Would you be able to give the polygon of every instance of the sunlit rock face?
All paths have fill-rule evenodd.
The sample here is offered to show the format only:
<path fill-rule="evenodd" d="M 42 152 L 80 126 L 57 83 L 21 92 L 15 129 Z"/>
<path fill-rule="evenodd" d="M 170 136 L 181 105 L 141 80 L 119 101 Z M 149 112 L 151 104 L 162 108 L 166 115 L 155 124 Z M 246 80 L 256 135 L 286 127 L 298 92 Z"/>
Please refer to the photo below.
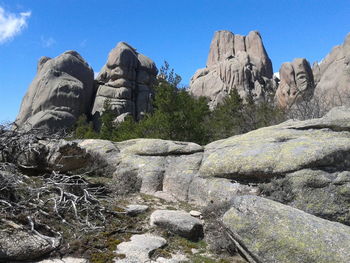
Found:
<path fill-rule="evenodd" d="M 105 101 L 109 100 L 117 121 L 122 121 L 125 117 L 129 115 L 138 120 L 147 112 L 151 110 L 151 100 L 153 93 L 152 86 L 156 80 L 156 76 L 158 71 L 153 61 L 147 57 L 139 53 L 132 47 L 126 43 L 120 42 L 109 54 L 107 62 L 103 67 L 96 79 L 97 87 L 97 91 L 92 113 L 96 122 L 103 112 Z"/>
<path fill-rule="evenodd" d="M 236 35 L 228 31 L 217 31 L 211 43 L 210 50 L 207 62 L 206 68 L 197 70 L 190 83 L 190 93 L 197 97 L 202 96 L 209 98 L 209 106 L 212 108 L 216 107 L 229 94 L 232 89 L 236 89 L 242 98 L 246 98 L 251 95 L 255 101 L 268 100 L 275 92 L 276 84 L 273 78 L 272 64 L 265 49 L 259 32 L 255 31 L 250 32 L 247 36 Z"/>
<path fill-rule="evenodd" d="M 338 105 L 350 105 L 350 34 L 348 34 L 343 44 L 335 47 L 332 50 L 320 63 L 315 63 L 312 68 L 315 79 L 316 86 L 315 91 L 315 98 L 322 102 L 322 105 L 328 109 Z"/>
<path fill-rule="evenodd" d="M 60 130 L 72 127 L 80 115 L 84 114 L 88 116 L 90 114 L 92 105 L 94 92 L 93 87 L 94 79 L 93 70 L 83 58 L 75 51 L 67 51 L 55 58 L 42 57 L 38 64 L 37 73 L 22 101 L 21 107 L 15 123 L 19 127 L 27 130 L 33 128 L 41 128 L 51 130 Z"/>
<path fill-rule="evenodd" d="M 279 72 L 280 78 L 280 82 L 275 96 L 278 106 L 282 108 L 288 108 L 297 103 L 302 101 L 306 101 L 310 100 L 313 94 L 315 85 L 313 76 L 311 68 L 309 63 L 306 59 L 302 58 L 298 58 L 293 60 L 293 62 L 287 62 L 282 65 Z"/>

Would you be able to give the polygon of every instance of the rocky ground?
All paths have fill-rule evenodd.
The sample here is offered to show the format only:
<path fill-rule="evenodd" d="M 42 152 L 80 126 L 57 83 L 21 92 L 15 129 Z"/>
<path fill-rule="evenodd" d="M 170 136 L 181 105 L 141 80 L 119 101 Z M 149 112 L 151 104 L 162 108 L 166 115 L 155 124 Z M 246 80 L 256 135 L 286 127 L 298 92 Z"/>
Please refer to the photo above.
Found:
<path fill-rule="evenodd" d="M 49 137 L 34 131 L 22 132 L 1 128 L 0 169 L 0 211 L 1 217 L 0 232 L 0 259 L 4 262 L 28 261 L 37 262 L 63 258 L 67 262 L 285 262 L 348 262 L 350 255 L 350 194 L 350 108 L 340 107 L 332 110 L 323 118 L 304 121 L 290 121 L 211 143 L 205 146 L 190 143 L 152 139 L 138 139 L 117 143 L 100 140 L 82 140 L 74 141 L 63 139 L 59 136 Z"/>

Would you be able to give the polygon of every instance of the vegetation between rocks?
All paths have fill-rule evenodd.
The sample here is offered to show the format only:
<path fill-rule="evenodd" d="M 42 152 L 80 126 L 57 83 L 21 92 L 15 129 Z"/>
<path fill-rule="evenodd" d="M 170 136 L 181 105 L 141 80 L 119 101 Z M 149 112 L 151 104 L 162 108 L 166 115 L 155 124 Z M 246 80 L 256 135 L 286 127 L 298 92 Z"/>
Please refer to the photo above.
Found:
<path fill-rule="evenodd" d="M 184 87 L 180 87 L 181 77 L 169 69 L 169 64 L 165 62 L 165 64 L 160 70 L 160 76 L 154 88 L 153 112 L 146 114 L 141 120 L 137 122 L 130 116 L 126 117 L 125 121 L 118 123 L 115 122 L 115 113 L 111 108 L 110 101 L 106 100 L 104 106 L 104 111 L 101 117 L 101 128 L 99 132 L 95 132 L 92 124 L 85 115 L 81 116 L 77 122 L 74 134 L 76 138 L 84 139 L 89 138 L 99 138 L 108 140 L 119 141 L 138 138 L 155 138 L 171 140 L 194 142 L 203 145 L 213 141 L 244 133 L 252 130 L 282 122 L 285 118 L 285 113 L 268 102 L 255 103 L 252 96 L 245 101 L 241 98 L 236 89 L 232 89 L 230 93 L 218 107 L 211 111 L 208 106 L 208 100 L 204 97 L 195 98 Z"/>

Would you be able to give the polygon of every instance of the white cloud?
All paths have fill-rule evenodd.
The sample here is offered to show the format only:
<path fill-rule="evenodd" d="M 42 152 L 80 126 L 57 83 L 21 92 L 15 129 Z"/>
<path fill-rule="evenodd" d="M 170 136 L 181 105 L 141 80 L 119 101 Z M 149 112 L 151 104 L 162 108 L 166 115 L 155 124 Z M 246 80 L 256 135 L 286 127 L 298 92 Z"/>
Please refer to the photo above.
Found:
<path fill-rule="evenodd" d="M 41 43 L 44 48 L 48 48 L 55 44 L 56 42 L 54 38 L 50 37 L 48 38 L 44 38 L 46 37 L 41 36 Z"/>
<path fill-rule="evenodd" d="M 12 38 L 20 33 L 27 25 L 27 21 L 30 16 L 31 16 L 31 12 L 22 12 L 18 14 L 14 14 L 6 11 L 1 7 L 0 8 L 0 44 L 12 39 Z"/>
<path fill-rule="evenodd" d="M 94 72 L 94 78 L 96 79 L 99 74 L 99 72 Z"/>

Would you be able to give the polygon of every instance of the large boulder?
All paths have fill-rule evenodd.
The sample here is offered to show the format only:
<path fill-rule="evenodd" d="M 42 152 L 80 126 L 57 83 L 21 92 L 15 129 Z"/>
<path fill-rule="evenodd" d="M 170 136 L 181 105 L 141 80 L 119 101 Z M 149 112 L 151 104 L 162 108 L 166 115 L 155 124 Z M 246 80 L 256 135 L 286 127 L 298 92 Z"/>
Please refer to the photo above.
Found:
<path fill-rule="evenodd" d="M 283 63 L 279 71 L 280 81 L 275 97 L 279 107 L 284 108 L 289 108 L 301 101 L 306 101 L 310 100 L 313 95 L 315 84 L 314 86 L 314 82 L 312 70 L 309 63 L 306 59 L 302 58 L 298 58 L 290 62 Z"/>
<path fill-rule="evenodd" d="M 323 118 L 304 121 L 288 121 L 281 124 L 252 131 L 248 133 L 213 142 L 205 146 L 204 155 L 200 169 L 201 176 L 220 177 L 232 179 L 240 181 L 264 181 L 277 176 L 282 176 L 295 171 L 307 168 L 323 170 L 343 171 L 350 168 L 349 156 L 350 150 L 350 108 L 336 108 L 331 111 Z"/>
<path fill-rule="evenodd" d="M 138 121 L 147 112 L 151 111 L 151 100 L 153 93 L 152 86 L 154 83 L 158 71 L 153 61 L 147 57 L 139 53 L 132 47 L 126 43 L 120 42 L 109 54 L 106 65 L 104 65 L 96 79 L 97 85 L 97 92 L 92 111 L 97 126 L 99 127 L 98 118 L 103 113 L 105 102 L 109 99 L 111 108 L 114 112 L 116 121 L 122 121 L 128 114 Z"/>
<path fill-rule="evenodd" d="M 315 63 L 313 66 L 313 71 L 316 85 L 315 92 L 315 97 L 321 104 L 322 107 L 329 109 L 338 105 L 349 105 L 350 103 L 350 34 L 348 34 L 343 44 L 335 47 L 332 50 L 320 63 Z"/>
<path fill-rule="evenodd" d="M 272 64 L 263 45 L 260 34 L 256 31 L 250 32 L 247 36 L 235 35 L 228 31 L 217 31 L 212 41 L 208 58 L 206 68 L 198 70 L 192 78 L 190 85 L 190 91 L 195 97 L 204 96 L 210 99 L 209 105 L 212 109 L 218 104 L 229 94 L 232 89 L 236 89 L 242 98 L 246 98 L 251 95 L 257 101 L 266 100 L 271 99 L 275 92 L 276 85 L 273 79 L 272 72 Z"/>
<path fill-rule="evenodd" d="M 35 128 L 43 128 L 51 130 L 58 130 L 72 127 L 80 115 L 84 114 L 89 116 L 93 100 L 94 90 L 93 86 L 94 78 L 94 74 L 92 69 L 78 53 L 74 51 L 67 51 L 55 58 L 51 59 L 47 57 L 41 58 L 38 64 L 37 73 L 26 94 L 22 101 L 21 107 L 15 123 L 20 128 L 28 129 Z"/>
<path fill-rule="evenodd" d="M 313 262 L 324 263 L 333 262 L 344 263 L 349 261 L 350 253 L 350 227 L 337 223 L 325 220 L 296 209 L 264 198 L 253 196 L 241 196 L 233 199 L 232 208 L 223 216 L 223 222 L 230 231 L 233 238 L 249 256 L 257 262 L 271 263 L 275 262 L 292 263 L 304 263 Z"/>

